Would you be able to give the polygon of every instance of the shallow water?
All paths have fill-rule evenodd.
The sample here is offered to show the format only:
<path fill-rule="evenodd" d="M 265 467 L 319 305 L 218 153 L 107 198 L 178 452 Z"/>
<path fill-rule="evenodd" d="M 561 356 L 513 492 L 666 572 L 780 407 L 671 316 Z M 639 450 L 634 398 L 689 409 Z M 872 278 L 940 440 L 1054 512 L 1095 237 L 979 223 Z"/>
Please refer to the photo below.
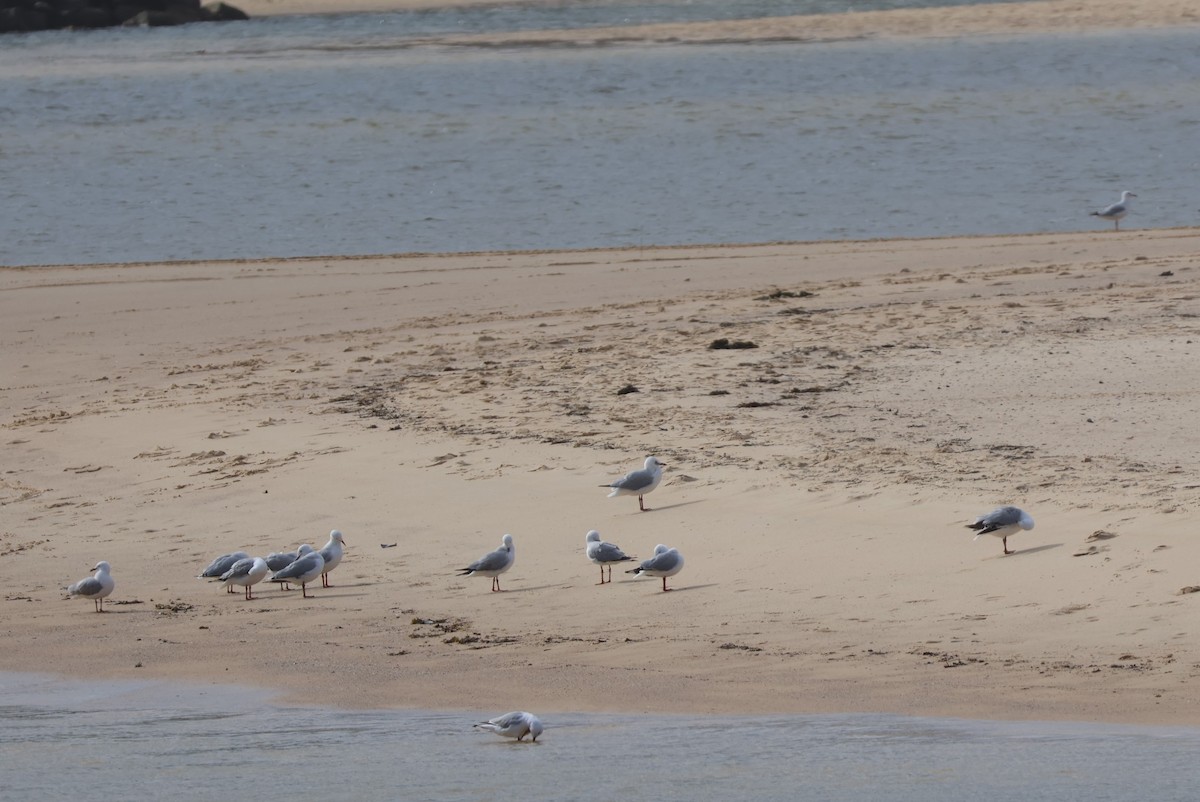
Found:
<path fill-rule="evenodd" d="M 1200 729 L 1031 722 L 1009 723 L 867 715 L 743 717 L 543 714 L 546 731 L 536 745 L 513 743 L 470 728 L 476 720 L 502 711 L 439 712 L 396 710 L 353 711 L 276 705 L 264 692 L 225 686 L 191 686 L 148 681 L 84 682 L 0 672 L 0 762 L 4 767 L 5 799 L 66 798 L 98 792 L 102 798 L 128 800 L 280 797 L 284 792 L 306 798 L 468 800 L 513 796 L 531 799 L 791 800 L 796 799 L 917 801 L 1051 799 L 1127 800 L 1132 799 L 1182 800 L 1194 798 L 1194 758 L 1200 748 Z"/>
<path fill-rule="evenodd" d="M 410 46 L 413 34 L 388 15 L 264 19 L 242 27 L 217 25 L 14 37 L 0 53 L 0 202 L 0 264 L 24 264 L 867 238 L 1108 229 L 1089 213 L 1131 188 L 1139 198 L 1123 228 L 1193 225 L 1200 216 L 1194 183 L 1200 115 L 1200 28 L 1066 36 L 986 37 L 962 40 L 647 47 L 454 49 Z M 472 26 L 493 30 L 510 24 L 472 18 Z M 623 14 L 621 3 L 578 6 Z"/>

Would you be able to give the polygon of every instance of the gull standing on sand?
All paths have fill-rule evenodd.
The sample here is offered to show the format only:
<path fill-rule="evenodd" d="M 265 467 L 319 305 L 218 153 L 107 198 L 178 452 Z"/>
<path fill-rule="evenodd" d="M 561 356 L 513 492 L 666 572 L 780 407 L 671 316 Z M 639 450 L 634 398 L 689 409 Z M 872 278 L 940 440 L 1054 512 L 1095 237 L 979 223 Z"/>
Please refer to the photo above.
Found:
<path fill-rule="evenodd" d="M 231 568 L 219 577 L 225 588 L 232 590 L 233 584 L 244 588 L 246 600 L 253 600 L 252 586 L 262 580 L 270 570 L 266 560 L 260 557 L 247 557 L 235 562 Z"/>
<path fill-rule="evenodd" d="M 93 600 L 96 612 L 103 612 L 103 599 L 109 596 L 115 588 L 115 581 L 110 574 L 111 566 L 107 561 L 101 561 L 93 567 L 94 575 L 80 580 L 70 585 L 67 589 L 70 598 L 81 597 Z"/>
<path fill-rule="evenodd" d="M 1101 210 L 1091 212 L 1091 216 L 1097 216 L 1103 219 L 1114 221 L 1114 230 L 1119 230 L 1119 221 L 1128 214 L 1130 207 L 1129 198 L 1133 197 L 1137 197 L 1134 193 L 1127 191 L 1123 191 L 1119 201 Z"/>
<path fill-rule="evenodd" d="M 655 548 L 653 557 L 643 562 L 636 568 L 625 571 L 631 574 L 639 575 L 643 574 L 662 578 L 663 591 L 669 591 L 666 580 L 680 572 L 684 564 L 684 559 L 678 550 L 659 543 Z"/>
<path fill-rule="evenodd" d="M 987 533 L 1002 539 L 1004 554 L 1016 553 L 1007 549 L 1007 538 L 1022 530 L 1030 530 L 1034 528 L 1034 522 L 1031 516 L 1020 508 L 1008 504 L 997 508 L 991 512 L 980 516 L 972 523 L 966 526 L 976 532 L 975 539 Z"/>
<path fill-rule="evenodd" d="M 657 488 L 662 478 L 662 469 L 664 464 L 659 462 L 654 456 L 648 456 L 642 469 L 630 472 L 623 477 L 600 487 L 613 489 L 607 497 L 611 498 L 621 495 L 638 495 L 639 509 L 645 512 L 643 497 Z"/>
<path fill-rule="evenodd" d="M 201 573 L 198 578 L 218 579 L 234 565 L 238 561 L 249 557 L 250 555 L 243 551 L 238 551 L 231 553 L 222 555 L 214 559 Z M 235 593 L 232 587 L 227 586 L 228 593 Z"/>
<path fill-rule="evenodd" d="M 502 539 L 502 545 L 497 549 L 485 555 L 465 568 L 459 570 L 459 576 L 479 575 L 493 578 L 492 592 L 500 591 L 498 576 L 510 569 L 515 560 L 515 550 L 511 534 L 505 534 Z"/>
<path fill-rule="evenodd" d="M 540 720 L 532 714 L 522 711 L 514 711 L 478 724 L 473 725 L 473 727 L 493 732 L 503 737 L 514 738 L 519 742 L 528 734 L 532 735 L 531 742 L 536 742 L 537 737 L 543 732 L 543 726 Z"/>
<path fill-rule="evenodd" d="M 326 588 L 330 587 L 328 575 L 342 561 L 344 540 L 342 532 L 335 529 L 330 532 L 329 542 L 319 551 L 324 561 L 324 568 L 321 576 L 322 586 Z"/>
<path fill-rule="evenodd" d="M 313 551 L 312 545 L 307 544 L 301 544 L 295 552 L 271 553 L 265 558 L 269 569 L 273 572 L 278 571 L 288 566 L 299 558 L 305 554 Z M 285 582 L 280 582 L 280 590 L 290 590 L 290 585 Z"/>
<path fill-rule="evenodd" d="M 597 584 L 602 585 L 606 583 L 611 583 L 611 570 L 614 563 L 632 561 L 635 559 L 627 555 L 616 545 L 608 542 L 602 541 L 599 532 L 591 529 L 586 536 L 586 555 L 594 563 L 600 566 L 600 573 L 601 581 Z M 605 566 L 608 566 L 608 580 L 605 579 Z"/>
<path fill-rule="evenodd" d="M 302 597 L 307 598 L 306 585 L 321 575 L 324 570 L 324 559 L 319 551 L 309 551 L 288 566 L 276 572 L 271 576 L 270 581 L 287 583 L 302 584 Z"/>

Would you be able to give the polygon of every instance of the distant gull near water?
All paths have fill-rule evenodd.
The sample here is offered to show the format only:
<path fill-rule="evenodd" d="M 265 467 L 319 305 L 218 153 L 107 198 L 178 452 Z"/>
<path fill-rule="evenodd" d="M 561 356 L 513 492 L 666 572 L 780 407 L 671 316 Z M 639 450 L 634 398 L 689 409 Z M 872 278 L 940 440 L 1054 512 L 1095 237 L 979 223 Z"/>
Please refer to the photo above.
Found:
<path fill-rule="evenodd" d="M 70 585 L 67 589 L 69 597 L 82 597 L 94 600 L 96 612 L 103 612 L 103 599 L 110 595 L 115 587 L 115 581 L 110 574 L 111 566 L 107 561 L 101 561 L 94 566 L 94 575 L 80 580 Z"/>
<path fill-rule="evenodd" d="M 1008 504 L 997 508 L 991 512 L 980 516 L 972 523 L 966 526 L 976 532 L 975 540 L 986 533 L 1002 539 L 1004 555 L 1015 553 L 1007 548 L 1007 538 L 1023 530 L 1030 530 L 1034 528 L 1034 522 L 1031 516 L 1020 508 Z"/>
<path fill-rule="evenodd" d="M 497 549 L 485 555 L 465 568 L 459 570 L 459 576 L 479 575 L 493 578 L 492 592 L 500 591 L 498 576 L 510 569 L 515 560 L 515 551 L 513 539 L 510 534 L 505 534 L 502 539 L 502 545 Z"/>
<path fill-rule="evenodd" d="M 537 738 L 543 731 L 543 724 L 535 715 L 522 711 L 514 711 L 472 726 L 477 728 L 492 732 L 504 737 L 513 738 L 520 742 L 528 734 L 532 735 L 531 741 L 536 742 Z"/>
<path fill-rule="evenodd" d="M 592 562 L 600 566 L 600 585 L 611 583 L 611 575 L 612 565 L 616 563 L 635 560 L 627 555 L 616 545 L 608 542 L 602 541 L 599 532 L 591 529 L 586 535 L 585 541 L 586 545 L 586 555 Z M 608 580 L 605 579 L 605 566 L 608 566 Z"/>
<path fill-rule="evenodd" d="M 684 558 L 677 549 L 662 544 L 655 546 L 654 557 L 642 562 L 637 568 L 626 571 L 627 574 L 644 575 L 662 578 L 662 588 L 664 592 L 670 590 L 667 586 L 667 578 L 679 574 L 684 564 Z"/>
<path fill-rule="evenodd" d="M 639 510 L 646 511 L 643 497 L 657 488 L 662 478 L 662 469 L 664 464 L 659 462 L 654 456 L 650 456 L 645 459 L 644 468 L 630 472 L 623 477 L 600 487 L 613 489 L 608 496 L 610 498 L 622 495 L 638 495 Z"/>
<path fill-rule="evenodd" d="M 1091 212 L 1091 216 L 1097 216 L 1103 219 L 1114 221 L 1114 230 L 1119 230 L 1119 221 L 1128 214 L 1130 207 L 1129 198 L 1133 197 L 1137 197 L 1134 193 L 1127 191 L 1123 191 L 1119 201 L 1098 211 Z"/>

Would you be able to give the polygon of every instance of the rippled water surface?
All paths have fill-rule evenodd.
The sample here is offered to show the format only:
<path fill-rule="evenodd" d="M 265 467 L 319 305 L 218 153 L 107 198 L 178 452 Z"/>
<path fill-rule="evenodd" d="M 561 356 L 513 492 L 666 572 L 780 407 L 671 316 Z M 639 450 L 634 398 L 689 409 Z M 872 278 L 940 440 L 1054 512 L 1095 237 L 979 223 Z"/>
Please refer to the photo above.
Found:
<path fill-rule="evenodd" d="M 444 31 L 495 31 L 614 23 L 636 12 L 672 19 L 715 16 L 715 3 L 569 4 L 559 9 L 501 8 L 432 13 L 271 18 L 245 23 L 10 37 L 0 51 L 0 263 L 17 264 L 770 241 L 1030 232 L 1107 227 L 1087 214 L 1131 188 L 1139 199 L 1124 228 L 1193 225 L 1200 216 L 1195 180 L 1200 99 L 1200 29 L 940 40 L 701 46 L 445 48 L 412 43 Z M 747 14 L 764 4 L 732 3 L 727 10 Z M 781 3 L 779 13 L 796 13 L 801 3 Z"/>
<path fill-rule="evenodd" d="M 890 800 L 894 802 L 1055 799 L 1122 800 L 1194 800 L 1195 756 L 1200 748 L 1200 729 L 1041 723 L 1003 723 L 864 715 L 751 717 L 543 714 L 546 731 L 536 745 L 513 743 L 470 728 L 479 712 L 355 711 L 273 705 L 264 693 L 218 686 L 186 686 L 140 681 L 88 683 L 0 673 L 0 761 L 4 766 L 5 799 L 98 798 L 114 800 L 191 800 L 274 798 L 472 800 L 506 798 L 573 800 L 618 799 L 690 800 Z"/>

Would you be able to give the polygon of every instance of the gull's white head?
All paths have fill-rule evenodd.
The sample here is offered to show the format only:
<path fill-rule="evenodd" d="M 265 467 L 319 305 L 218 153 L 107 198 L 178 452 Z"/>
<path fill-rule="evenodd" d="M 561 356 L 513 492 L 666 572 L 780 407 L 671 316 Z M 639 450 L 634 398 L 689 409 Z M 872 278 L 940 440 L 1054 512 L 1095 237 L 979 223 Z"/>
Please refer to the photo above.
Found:
<path fill-rule="evenodd" d="M 509 534 L 505 534 L 502 539 L 503 546 L 511 551 L 513 547 L 513 537 Z"/>
<path fill-rule="evenodd" d="M 329 536 L 331 541 L 335 541 L 344 544 L 344 538 L 343 533 L 339 530 L 335 530 L 337 529 L 331 531 Z"/>
<path fill-rule="evenodd" d="M 664 544 L 659 544 L 655 546 L 654 553 L 655 555 L 659 554 L 664 553 L 670 550 L 668 546 Z"/>
<path fill-rule="evenodd" d="M 313 551 L 313 547 L 308 544 L 301 544 L 297 551 L 297 557 L 303 556 L 305 554 Z"/>
<path fill-rule="evenodd" d="M 664 464 L 658 461 L 656 457 L 650 456 L 645 459 L 644 468 L 650 471 L 656 471 L 662 468 Z"/>
<path fill-rule="evenodd" d="M 600 533 L 596 530 L 590 530 L 586 536 L 586 542 L 590 543 L 593 542 L 599 542 L 601 538 L 600 537 Z"/>
<path fill-rule="evenodd" d="M 111 568 L 110 564 L 106 561 L 100 561 L 94 566 L 92 570 L 100 572 L 106 574 L 110 572 Z"/>
<path fill-rule="evenodd" d="M 1034 528 L 1034 521 L 1030 515 L 1026 512 L 1023 511 L 1018 523 L 1022 530 L 1030 530 Z"/>
<path fill-rule="evenodd" d="M 528 715 L 529 721 L 529 730 L 533 741 L 536 741 L 537 737 L 543 732 L 543 726 L 541 721 L 536 716 Z"/>
<path fill-rule="evenodd" d="M 1122 191 L 1121 198 L 1121 202 L 1126 202 L 1128 198 L 1133 197 L 1137 197 L 1136 194 L 1129 191 Z"/>

